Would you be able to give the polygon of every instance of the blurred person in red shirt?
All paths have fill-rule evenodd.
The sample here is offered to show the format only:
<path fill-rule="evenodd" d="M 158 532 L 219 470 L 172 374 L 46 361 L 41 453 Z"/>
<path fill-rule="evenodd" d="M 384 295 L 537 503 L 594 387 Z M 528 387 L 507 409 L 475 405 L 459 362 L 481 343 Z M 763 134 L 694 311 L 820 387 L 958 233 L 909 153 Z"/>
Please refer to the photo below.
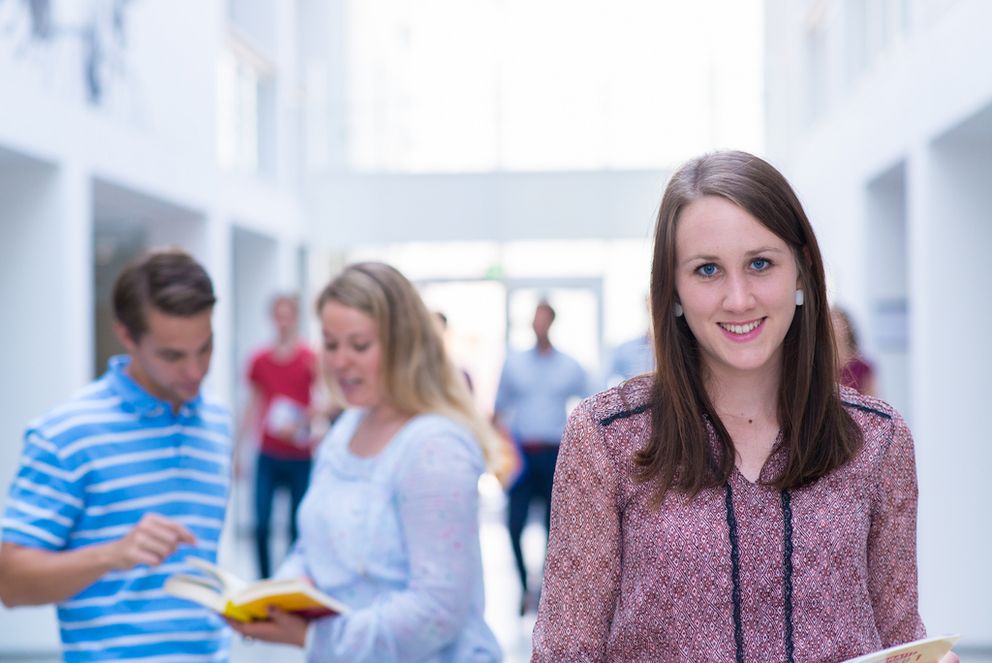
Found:
<path fill-rule="evenodd" d="M 313 441 L 310 423 L 313 412 L 313 391 L 317 381 L 318 372 L 315 352 L 298 336 L 299 302 L 297 296 L 279 295 L 271 303 L 271 315 L 276 333 L 275 343 L 254 353 L 249 363 L 247 376 L 252 392 L 239 426 L 234 457 L 235 476 L 243 475 L 244 440 L 250 435 L 259 442 L 255 474 L 254 517 L 257 559 L 260 577 L 268 577 L 271 572 L 269 542 L 271 531 L 272 503 L 276 491 L 283 488 L 290 493 L 290 538 L 295 541 L 297 534 L 295 514 L 309 483 Z"/>

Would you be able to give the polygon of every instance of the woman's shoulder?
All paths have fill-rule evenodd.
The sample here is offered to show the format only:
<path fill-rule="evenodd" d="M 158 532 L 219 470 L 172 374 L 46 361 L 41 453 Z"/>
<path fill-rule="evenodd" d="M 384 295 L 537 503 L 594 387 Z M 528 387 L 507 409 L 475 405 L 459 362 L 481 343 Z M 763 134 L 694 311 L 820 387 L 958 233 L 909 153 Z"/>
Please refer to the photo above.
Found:
<path fill-rule="evenodd" d="M 428 412 L 415 415 L 411 418 L 406 427 L 405 432 L 414 437 L 423 437 L 427 436 L 434 437 L 442 436 L 448 439 L 463 439 L 474 440 L 472 433 L 465 425 L 444 414 L 433 412 Z"/>
<path fill-rule="evenodd" d="M 653 386 L 651 376 L 638 376 L 583 400 L 572 412 L 563 439 L 555 481 L 559 481 L 558 472 L 563 470 L 561 482 L 576 486 L 585 485 L 589 480 L 589 472 L 601 472 L 615 482 L 621 502 L 625 502 L 637 488 L 634 482 L 637 466 L 636 457 L 650 439 Z"/>
<path fill-rule="evenodd" d="M 466 458 L 481 467 L 484 463 L 481 445 L 467 426 L 446 415 L 439 413 L 423 413 L 414 416 L 398 434 L 395 447 L 397 454 L 406 456 L 415 451 L 418 455 L 433 454 L 440 452 Z"/>
<path fill-rule="evenodd" d="M 650 375 L 642 375 L 630 379 L 583 400 L 571 415 L 572 425 L 578 427 L 582 436 L 595 438 L 605 445 L 610 456 L 619 459 L 631 456 L 642 448 L 650 434 L 651 426 L 651 410 L 653 406 L 653 381 Z"/>
<path fill-rule="evenodd" d="M 853 388 L 838 384 L 841 403 L 862 427 L 866 424 L 885 422 L 890 422 L 897 419 L 902 420 L 901 416 L 895 408 L 884 400 L 874 397 L 865 395 Z"/>
<path fill-rule="evenodd" d="M 882 399 L 865 395 L 852 388 L 841 385 L 839 394 L 842 405 L 861 430 L 864 441 L 863 454 L 873 458 L 883 454 L 897 436 L 908 437 L 910 434 L 905 421 L 897 409 Z"/>
<path fill-rule="evenodd" d="M 598 393 L 584 400 L 580 407 L 592 420 L 602 427 L 617 425 L 621 427 L 638 423 L 650 418 L 649 412 L 652 406 L 653 382 L 651 375 L 640 375 L 620 383 L 614 387 Z"/>

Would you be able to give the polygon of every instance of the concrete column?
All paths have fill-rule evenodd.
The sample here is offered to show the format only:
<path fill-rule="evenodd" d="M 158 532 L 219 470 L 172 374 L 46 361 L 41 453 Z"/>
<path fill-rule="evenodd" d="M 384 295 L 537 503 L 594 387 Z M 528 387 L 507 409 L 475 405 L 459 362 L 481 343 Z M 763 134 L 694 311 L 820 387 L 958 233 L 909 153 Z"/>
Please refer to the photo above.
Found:
<path fill-rule="evenodd" d="M 225 402 L 228 406 L 233 407 L 235 401 L 233 387 L 238 370 L 234 363 L 235 313 L 235 290 L 232 255 L 234 250 L 231 225 L 224 216 L 213 210 L 204 221 L 204 251 L 202 257 L 203 263 L 211 277 L 218 300 L 213 316 L 214 352 L 206 385 L 208 391 Z"/>
<path fill-rule="evenodd" d="M 987 257 L 992 248 L 992 230 L 986 220 L 992 199 L 986 176 L 992 165 L 987 146 L 960 142 L 937 146 L 920 146 L 913 150 L 909 166 L 909 282 L 912 295 L 911 310 L 914 422 L 920 490 L 919 547 L 921 610 L 930 632 L 958 632 L 967 634 L 970 644 L 992 645 L 992 608 L 986 592 L 992 585 L 992 569 L 988 564 L 988 552 L 992 545 L 992 531 L 988 526 L 988 508 L 992 505 L 987 486 L 992 454 L 985 414 L 988 409 L 988 376 L 992 371 L 992 355 L 985 350 L 992 316 L 982 284 L 988 284 Z"/>
<path fill-rule="evenodd" d="M 909 391 L 913 376 L 909 370 L 909 345 L 913 342 L 905 315 L 911 293 L 907 288 L 906 186 L 905 163 L 901 162 L 868 183 L 865 188 L 866 212 L 861 222 L 865 232 L 859 259 L 863 273 L 853 283 L 864 284 L 855 290 L 864 296 L 866 305 L 855 318 L 855 324 L 860 323 L 862 350 L 877 363 L 879 392 L 882 398 L 898 409 L 911 424 L 914 419 Z M 871 328 L 872 334 L 863 333 Z"/>
<path fill-rule="evenodd" d="M 231 301 L 231 329 L 233 344 L 231 355 L 232 360 L 234 401 L 239 408 L 246 403 L 247 393 L 244 383 L 244 371 L 251 352 L 271 340 L 272 332 L 268 311 L 268 304 L 273 294 L 280 290 L 281 283 L 279 279 L 280 264 L 276 239 L 241 229 L 234 229 L 231 234 L 231 256 L 230 271 L 233 281 L 229 290 Z"/>
<path fill-rule="evenodd" d="M 0 217 L 4 218 L 0 247 L 0 298 L 13 323 L 4 328 L 6 352 L 2 380 L 10 397 L 0 402 L 0 466 L 0 495 L 5 499 L 22 450 L 22 433 L 27 422 L 53 407 L 92 378 L 93 334 L 92 206 L 90 181 L 83 169 L 71 164 L 59 168 L 26 160 L 11 167 L 0 169 Z M 0 639 L 6 651 L 31 653 L 56 652 L 59 644 L 53 608 L 49 606 L 6 610 L 0 606 Z"/>
<path fill-rule="evenodd" d="M 94 366 L 95 333 L 94 324 L 93 186 L 90 176 L 81 166 L 71 163 L 63 166 L 59 184 L 61 197 L 60 213 L 62 268 L 65 287 L 60 289 L 64 308 L 65 330 L 72 330 L 60 344 L 62 348 L 61 362 L 64 366 L 65 391 L 72 391 L 104 371 L 104 366 Z"/>
<path fill-rule="evenodd" d="M 300 277 L 299 248 L 294 236 L 280 238 L 275 248 L 275 259 L 276 267 L 273 286 L 277 292 L 299 292 L 301 288 Z"/>

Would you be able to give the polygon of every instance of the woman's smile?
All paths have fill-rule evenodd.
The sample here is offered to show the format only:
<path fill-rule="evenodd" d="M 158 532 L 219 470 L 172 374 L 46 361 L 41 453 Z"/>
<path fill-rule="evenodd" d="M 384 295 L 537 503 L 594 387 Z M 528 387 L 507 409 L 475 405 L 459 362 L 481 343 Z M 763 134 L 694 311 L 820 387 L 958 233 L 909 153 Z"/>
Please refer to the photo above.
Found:
<path fill-rule="evenodd" d="M 767 318 L 763 317 L 746 322 L 723 322 L 717 323 L 728 338 L 736 342 L 745 342 L 756 338 L 762 331 L 764 322 Z"/>

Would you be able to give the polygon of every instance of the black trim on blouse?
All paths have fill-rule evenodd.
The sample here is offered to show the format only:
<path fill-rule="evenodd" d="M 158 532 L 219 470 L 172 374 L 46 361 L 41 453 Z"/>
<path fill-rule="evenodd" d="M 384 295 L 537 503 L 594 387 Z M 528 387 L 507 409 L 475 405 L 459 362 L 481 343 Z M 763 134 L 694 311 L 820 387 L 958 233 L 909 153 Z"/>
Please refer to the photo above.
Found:
<path fill-rule="evenodd" d="M 785 490 L 780 493 L 783 518 L 784 539 L 783 580 L 785 636 L 785 650 L 788 663 L 794 663 L 793 588 L 793 523 L 790 492 Z M 736 518 L 733 506 L 733 491 L 729 481 L 725 485 L 725 503 L 731 554 L 733 620 L 735 647 L 735 663 L 744 663 L 744 644 L 741 608 L 740 555 Z"/>
<path fill-rule="evenodd" d="M 892 415 L 883 411 L 867 406 L 856 403 L 845 401 L 841 401 L 843 405 L 869 413 L 875 414 L 887 419 L 892 419 Z"/>
<path fill-rule="evenodd" d="M 734 624 L 734 636 L 736 648 L 736 663 L 744 663 L 744 650 L 743 631 L 741 613 L 740 559 L 739 544 L 737 530 L 737 524 L 733 506 L 733 493 L 731 485 L 728 481 L 725 485 L 725 503 L 731 551 L 733 620 Z"/>
<path fill-rule="evenodd" d="M 793 528 L 791 502 L 791 493 L 784 489 L 781 493 L 781 504 L 784 527 L 784 553 L 783 566 L 785 641 L 786 656 L 789 663 L 794 663 L 793 612 L 793 584 L 792 580 L 793 570 Z"/>
<path fill-rule="evenodd" d="M 646 403 L 629 410 L 623 410 L 612 414 L 600 420 L 600 425 L 605 427 L 618 420 L 628 418 L 644 412 L 651 408 L 651 403 Z"/>

